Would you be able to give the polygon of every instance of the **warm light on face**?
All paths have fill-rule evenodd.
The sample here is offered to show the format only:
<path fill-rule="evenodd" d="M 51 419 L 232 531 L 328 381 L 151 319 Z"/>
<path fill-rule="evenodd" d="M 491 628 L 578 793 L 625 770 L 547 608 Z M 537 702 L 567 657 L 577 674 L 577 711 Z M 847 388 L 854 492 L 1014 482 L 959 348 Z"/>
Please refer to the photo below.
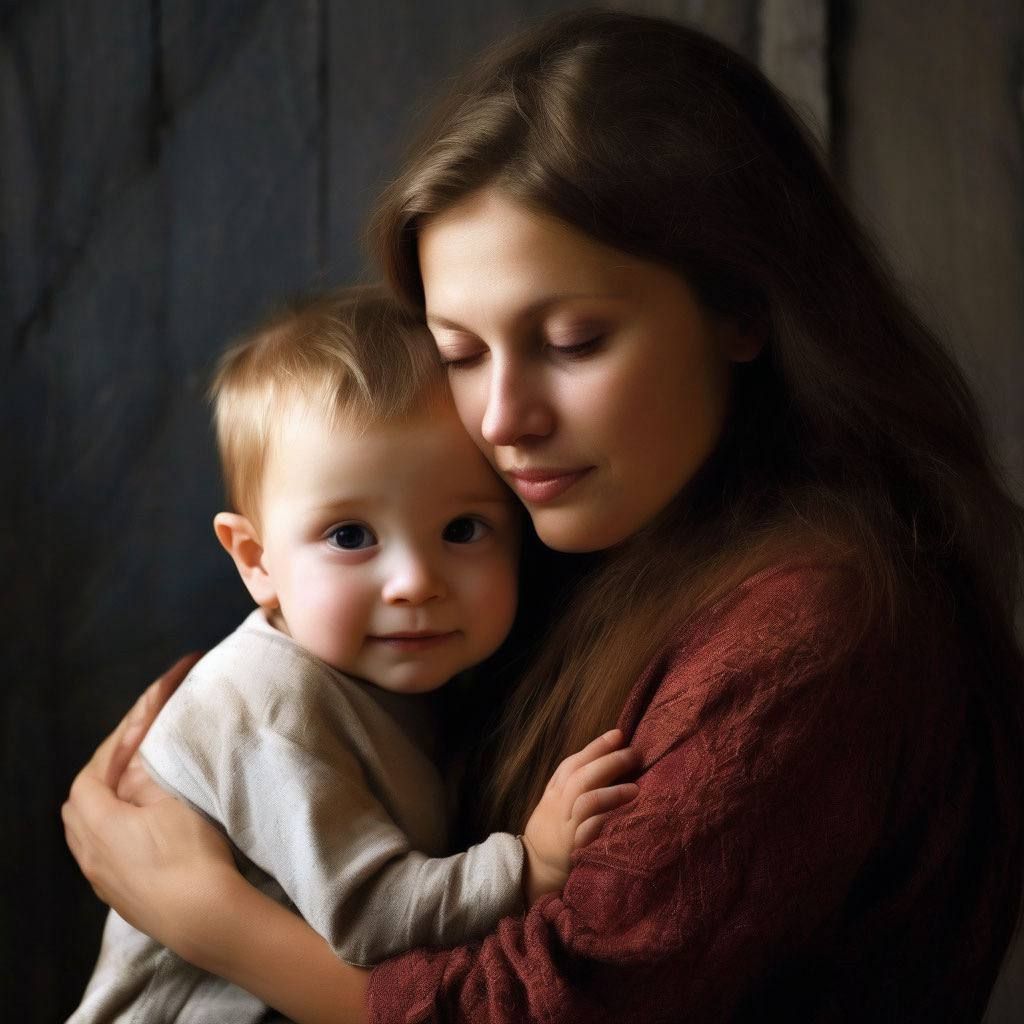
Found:
<path fill-rule="evenodd" d="M 298 409 L 288 416 L 271 453 L 262 491 L 263 562 L 280 604 L 278 624 L 315 656 L 341 670 L 396 692 L 422 692 L 436 688 L 458 672 L 484 659 L 498 647 L 510 629 L 515 612 L 519 539 L 518 512 L 514 500 L 469 439 L 449 402 L 442 402 L 410 420 L 363 429 L 344 422 L 333 430 L 317 415 Z"/>
<path fill-rule="evenodd" d="M 526 209 L 497 193 L 484 190 L 426 222 L 419 235 L 419 256 L 429 324 L 445 363 L 459 416 L 477 444 L 524 502 L 543 542 L 564 551 L 598 551 L 620 542 L 645 525 L 677 495 L 711 453 L 721 433 L 727 409 L 731 359 L 753 356 L 699 304 L 686 282 L 675 272 L 600 244 L 561 221 Z"/>

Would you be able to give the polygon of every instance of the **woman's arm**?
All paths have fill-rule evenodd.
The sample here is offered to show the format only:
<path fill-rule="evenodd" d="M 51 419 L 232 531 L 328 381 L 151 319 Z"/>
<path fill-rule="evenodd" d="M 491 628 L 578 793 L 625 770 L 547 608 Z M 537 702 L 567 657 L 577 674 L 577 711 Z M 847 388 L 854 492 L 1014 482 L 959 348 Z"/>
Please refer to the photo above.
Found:
<path fill-rule="evenodd" d="M 238 873 L 221 833 L 154 782 L 133 752 L 184 671 L 173 671 L 152 687 L 77 777 L 64 813 L 68 842 L 95 891 L 130 923 L 200 968 L 236 984 L 303 1024 L 363 1020 L 368 974 L 339 960 L 328 944 L 299 917 L 248 884 Z M 599 738 L 561 765 L 530 825 L 535 847 L 549 859 L 538 862 L 546 875 L 558 873 L 562 884 L 560 857 L 586 840 L 587 828 L 636 788 L 629 786 L 603 787 L 634 764 L 629 750 L 616 750 L 622 735 L 613 732 Z M 129 759 L 123 773 L 111 766 Z M 544 881 L 530 875 L 534 887 Z"/>
<path fill-rule="evenodd" d="M 63 813 L 69 845 L 99 896 L 128 921 L 197 966 L 236 984 L 302 1024 L 358 1024 L 365 1019 L 367 972 L 338 960 L 325 941 L 297 916 L 243 880 L 220 833 L 196 813 L 167 794 L 142 808 L 120 801 L 104 780 L 93 773 L 91 761 L 75 781 Z"/>
<path fill-rule="evenodd" d="M 297 916 L 250 885 L 239 875 L 224 837 L 202 817 L 152 783 L 133 755 L 164 703 L 198 658 L 191 656 L 178 663 L 147 690 L 77 776 L 62 811 L 68 845 L 97 895 L 129 922 L 196 965 L 242 987 L 301 1024 L 355 1024 L 365 1019 L 367 972 L 338 961 L 324 940 Z M 117 797 L 117 789 L 136 804 Z"/>
<path fill-rule="evenodd" d="M 173 902 L 176 951 L 195 965 L 242 988 L 300 1024 L 362 1024 L 366 1019 L 366 993 L 370 971 L 341 962 L 325 941 L 297 915 L 250 885 L 232 866 L 220 872 L 213 864 L 194 877 L 193 891 Z"/>
<path fill-rule="evenodd" d="M 370 971 L 349 965 L 338 959 L 324 940 L 299 917 L 248 884 L 235 872 L 226 875 L 215 896 L 217 910 L 203 926 L 206 946 L 193 963 L 245 989 L 300 1024 L 359 1024 L 366 1020 L 366 994 Z"/>

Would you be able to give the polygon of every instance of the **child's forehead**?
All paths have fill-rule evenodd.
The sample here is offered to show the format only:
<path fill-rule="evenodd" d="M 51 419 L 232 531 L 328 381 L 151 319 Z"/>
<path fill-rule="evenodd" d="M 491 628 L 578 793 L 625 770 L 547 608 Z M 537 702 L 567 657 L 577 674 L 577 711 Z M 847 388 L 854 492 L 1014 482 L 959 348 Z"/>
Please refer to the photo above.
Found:
<path fill-rule="evenodd" d="M 297 401 L 281 412 L 279 433 L 272 446 L 269 461 L 277 467 L 284 465 L 292 485 L 315 479 L 325 487 L 340 490 L 352 486 L 364 491 L 367 484 L 384 476 L 405 482 L 407 487 L 430 492 L 432 497 L 479 495 L 482 499 L 505 498 L 506 490 L 461 425 L 450 401 L 426 403 L 404 416 L 382 419 L 373 417 L 359 409 L 327 411 L 305 401 Z M 303 482 L 294 478 L 306 474 Z"/>
<path fill-rule="evenodd" d="M 284 442 L 306 439 L 321 441 L 329 437 L 341 442 L 361 442 L 367 446 L 401 449 L 409 438 L 420 435 L 424 432 L 442 433 L 450 428 L 451 420 L 447 406 L 425 399 L 404 414 L 384 417 L 375 414 L 373 410 L 356 401 L 345 404 L 318 403 L 301 395 L 284 397 L 277 409 L 278 434 Z"/>

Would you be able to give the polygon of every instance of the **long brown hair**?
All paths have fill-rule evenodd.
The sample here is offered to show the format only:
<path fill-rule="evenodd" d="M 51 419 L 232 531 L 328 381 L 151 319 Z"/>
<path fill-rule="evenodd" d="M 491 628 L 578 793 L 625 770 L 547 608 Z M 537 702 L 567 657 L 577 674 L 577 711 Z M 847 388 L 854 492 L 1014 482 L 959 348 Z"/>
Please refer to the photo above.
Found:
<path fill-rule="evenodd" d="M 956 365 L 897 293 L 877 254 L 854 221 L 797 118 L 754 65 L 697 31 L 666 21 L 621 13 L 586 11 L 555 18 L 489 52 L 452 86 L 379 204 L 369 235 L 387 279 L 408 302 L 422 308 L 424 299 L 417 257 L 417 233 L 424 221 L 486 186 L 558 218 L 603 243 L 679 271 L 709 308 L 760 334 L 766 344 L 757 361 L 735 369 L 730 417 L 717 451 L 682 495 L 653 523 L 589 567 L 505 713 L 489 810 L 493 824 L 519 827 L 557 762 L 614 722 L 642 668 L 684 617 L 726 592 L 737 580 L 802 544 L 856 565 L 858 622 L 851 624 L 850 644 L 871 627 L 895 645 L 923 641 L 920 609 L 930 601 L 955 608 L 977 669 L 972 696 L 994 804 L 1006 846 L 999 854 L 1011 904 L 1019 891 L 1022 664 L 1012 629 L 1024 564 L 1024 520 L 991 459 L 976 405 Z"/>

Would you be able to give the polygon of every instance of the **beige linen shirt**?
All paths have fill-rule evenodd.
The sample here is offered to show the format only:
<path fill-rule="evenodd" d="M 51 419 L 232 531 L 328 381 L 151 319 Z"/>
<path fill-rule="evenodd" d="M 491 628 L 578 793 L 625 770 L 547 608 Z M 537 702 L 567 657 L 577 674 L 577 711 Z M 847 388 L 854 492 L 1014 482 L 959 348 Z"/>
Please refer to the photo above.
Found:
<path fill-rule="evenodd" d="M 521 911 L 523 848 L 516 836 L 497 833 L 468 851 L 446 857 L 445 795 L 442 780 L 426 750 L 431 732 L 422 697 L 395 695 L 332 669 L 271 626 L 259 609 L 199 662 L 160 714 L 140 750 L 154 779 L 219 825 L 236 848 L 241 870 L 255 886 L 296 911 L 348 962 L 367 966 L 414 947 L 455 945 L 489 931 L 501 917 Z M 98 962 L 82 1002 L 68 1024 L 190 1022 L 247 1023 L 279 1019 L 254 997 L 189 965 L 110 912 Z"/>

